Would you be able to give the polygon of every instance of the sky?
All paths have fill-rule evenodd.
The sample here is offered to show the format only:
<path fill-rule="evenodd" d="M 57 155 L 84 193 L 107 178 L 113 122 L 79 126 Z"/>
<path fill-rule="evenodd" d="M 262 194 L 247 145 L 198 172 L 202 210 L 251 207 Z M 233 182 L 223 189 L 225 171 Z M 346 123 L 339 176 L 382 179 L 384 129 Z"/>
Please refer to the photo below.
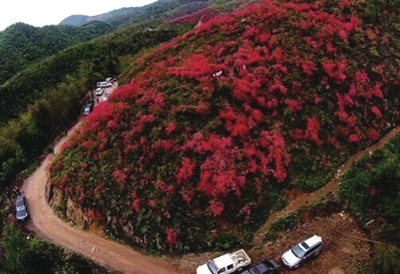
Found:
<path fill-rule="evenodd" d="M 155 0 L 0 0 L 0 31 L 2 31 L 14 23 L 21 22 L 38 27 L 42 27 L 46 25 L 56 25 L 66 18 L 71 15 L 86 15 L 90 16 L 97 15 L 121 8 L 126 7 L 137 7 L 146 5 L 157 1 Z"/>

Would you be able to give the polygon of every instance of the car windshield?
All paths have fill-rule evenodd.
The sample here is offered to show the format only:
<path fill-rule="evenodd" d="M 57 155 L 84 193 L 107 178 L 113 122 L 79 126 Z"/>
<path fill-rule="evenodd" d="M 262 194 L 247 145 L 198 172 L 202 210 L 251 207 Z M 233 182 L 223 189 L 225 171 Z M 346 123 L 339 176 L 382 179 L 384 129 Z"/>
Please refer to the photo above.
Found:
<path fill-rule="evenodd" d="M 207 265 L 211 273 L 216 274 L 217 274 L 218 270 L 218 268 L 213 260 L 212 260 L 208 262 Z"/>
<path fill-rule="evenodd" d="M 304 256 L 305 252 L 299 245 L 297 245 L 295 246 L 291 249 L 293 253 L 296 257 L 301 258 Z"/>
<path fill-rule="evenodd" d="M 17 211 L 21 211 L 25 210 L 25 206 L 23 205 L 19 205 L 15 207 L 17 208 L 16 209 Z"/>

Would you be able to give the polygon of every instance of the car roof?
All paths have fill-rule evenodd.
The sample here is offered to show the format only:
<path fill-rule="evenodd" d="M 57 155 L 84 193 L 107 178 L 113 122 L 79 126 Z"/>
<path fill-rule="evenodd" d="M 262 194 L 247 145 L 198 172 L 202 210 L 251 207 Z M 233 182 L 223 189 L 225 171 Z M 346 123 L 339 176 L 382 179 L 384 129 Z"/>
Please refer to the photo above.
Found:
<path fill-rule="evenodd" d="M 257 274 L 258 273 L 264 273 L 269 270 L 269 267 L 263 262 L 262 262 L 257 265 L 251 268 L 249 271 L 251 273 Z"/>
<path fill-rule="evenodd" d="M 218 268 L 220 268 L 224 267 L 233 263 L 233 260 L 230 254 L 225 254 L 221 256 L 214 259 L 213 260 L 215 264 L 216 264 Z"/>
<path fill-rule="evenodd" d="M 302 248 L 304 248 L 306 250 L 315 245 L 322 242 L 322 238 L 320 236 L 314 235 L 313 236 L 305 240 L 300 244 Z"/>
<path fill-rule="evenodd" d="M 279 266 L 274 260 L 270 259 L 271 260 L 266 260 L 261 262 L 263 263 L 270 268 L 273 268 L 278 269 L 279 267 Z"/>
<path fill-rule="evenodd" d="M 265 273 L 271 270 L 279 269 L 279 265 L 274 261 L 272 260 L 265 260 L 256 265 L 248 270 L 248 273 L 255 273 L 253 274 L 261 273 Z"/>

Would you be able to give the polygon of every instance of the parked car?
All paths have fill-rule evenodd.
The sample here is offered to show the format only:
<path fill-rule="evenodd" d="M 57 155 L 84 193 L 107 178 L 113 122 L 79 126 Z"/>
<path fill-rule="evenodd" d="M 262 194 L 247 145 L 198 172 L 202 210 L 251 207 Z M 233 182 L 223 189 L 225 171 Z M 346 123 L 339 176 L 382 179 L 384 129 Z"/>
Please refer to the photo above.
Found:
<path fill-rule="evenodd" d="M 16 216 L 17 220 L 22 220 L 20 221 L 27 219 L 29 215 L 28 213 L 27 202 L 25 196 L 21 195 L 16 198 L 15 206 L 16 210 Z"/>
<path fill-rule="evenodd" d="M 206 263 L 199 266 L 196 270 L 196 274 L 227 274 L 236 273 L 251 264 L 251 260 L 247 253 L 242 249 L 241 249 L 234 252 L 225 254 L 211 260 Z"/>
<path fill-rule="evenodd" d="M 265 260 L 260 263 L 241 273 L 242 274 L 274 274 L 278 273 L 279 269 L 279 265 L 273 260 Z"/>
<path fill-rule="evenodd" d="M 294 246 L 282 255 L 282 262 L 290 268 L 297 268 L 303 261 L 308 259 L 313 256 L 317 256 L 321 251 L 323 246 L 323 242 L 320 236 L 315 235 L 311 237 Z"/>
<path fill-rule="evenodd" d="M 101 96 L 103 94 L 104 90 L 104 88 L 100 87 L 95 90 L 95 95 L 97 96 Z"/>
<path fill-rule="evenodd" d="M 88 115 L 92 112 L 94 104 L 93 102 L 88 102 L 90 103 L 87 103 L 84 109 L 83 113 L 84 115 Z"/>
<path fill-rule="evenodd" d="M 99 88 L 100 87 L 104 87 L 102 88 L 107 87 L 111 87 L 112 85 L 112 83 L 104 81 L 100 82 L 97 82 L 96 86 Z"/>

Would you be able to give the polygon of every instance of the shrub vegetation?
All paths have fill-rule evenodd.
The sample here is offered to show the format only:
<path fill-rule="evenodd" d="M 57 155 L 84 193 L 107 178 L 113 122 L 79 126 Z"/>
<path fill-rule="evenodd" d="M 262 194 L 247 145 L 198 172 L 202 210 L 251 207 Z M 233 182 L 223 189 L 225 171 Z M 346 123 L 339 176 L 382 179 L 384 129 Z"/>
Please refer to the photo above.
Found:
<path fill-rule="evenodd" d="M 352 214 L 356 216 L 361 225 L 369 232 L 372 239 L 380 242 L 373 244 L 374 255 L 371 264 L 371 269 L 376 273 L 397 273 L 400 265 L 400 244 L 398 240 L 398 236 L 400 232 L 400 212 L 399 208 L 400 202 L 400 137 L 399 135 L 382 149 L 356 163 L 345 175 L 342 180 L 339 193 L 341 198 L 345 203 Z"/>

